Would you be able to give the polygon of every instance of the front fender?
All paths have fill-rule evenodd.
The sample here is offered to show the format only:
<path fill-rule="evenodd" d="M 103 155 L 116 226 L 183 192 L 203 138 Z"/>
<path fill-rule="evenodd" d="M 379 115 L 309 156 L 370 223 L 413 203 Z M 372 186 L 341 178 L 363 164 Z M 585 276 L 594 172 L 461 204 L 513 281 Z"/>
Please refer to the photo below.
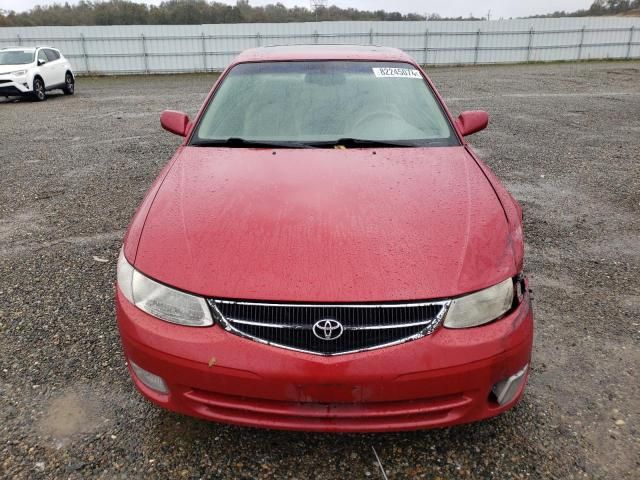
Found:
<path fill-rule="evenodd" d="M 523 269 L 524 257 L 523 212 L 521 206 L 508 190 L 504 187 L 495 174 L 483 161 L 479 159 L 473 150 L 467 145 L 466 149 L 478 165 L 492 186 L 503 209 L 509 226 L 509 240 L 514 260 L 516 271 L 520 272 Z"/>

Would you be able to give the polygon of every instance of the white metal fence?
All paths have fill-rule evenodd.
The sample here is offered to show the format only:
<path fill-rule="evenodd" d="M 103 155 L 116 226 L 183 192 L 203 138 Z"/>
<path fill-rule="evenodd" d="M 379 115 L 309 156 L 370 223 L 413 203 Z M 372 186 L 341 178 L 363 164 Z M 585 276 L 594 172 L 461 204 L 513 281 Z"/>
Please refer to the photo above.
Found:
<path fill-rule="evenodd" d="M 342 22 L 149 26 L 20 27 L 0 28 L 0 48 L 15 45 L 50 45 L 60 48 L 71 61 L 78 72 L 102 74 L 156 73 L 220 71 L 242 50 L 257 46 L 291 44 L 371 44 L 397 47 L 407 52 L 424 65 L 514 63 L 518 62 L 640 58 L 640 18 L 602 17 L 583 18 L 527 19 L 484 21 L 387 22 Z"/>

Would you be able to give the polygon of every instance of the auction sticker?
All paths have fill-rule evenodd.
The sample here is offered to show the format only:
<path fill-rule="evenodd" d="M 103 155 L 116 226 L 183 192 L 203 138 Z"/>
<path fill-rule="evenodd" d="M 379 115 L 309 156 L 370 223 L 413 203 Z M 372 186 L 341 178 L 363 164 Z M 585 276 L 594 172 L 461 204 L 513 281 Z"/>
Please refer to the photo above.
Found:
<path fill-rule="evenodd" d="M 379 78 L 402 78 L 423 79 L 419 71 L 415 69 L 403 68 L 383 68 L 373 67 L 372 69 L 375 76 Z"/>

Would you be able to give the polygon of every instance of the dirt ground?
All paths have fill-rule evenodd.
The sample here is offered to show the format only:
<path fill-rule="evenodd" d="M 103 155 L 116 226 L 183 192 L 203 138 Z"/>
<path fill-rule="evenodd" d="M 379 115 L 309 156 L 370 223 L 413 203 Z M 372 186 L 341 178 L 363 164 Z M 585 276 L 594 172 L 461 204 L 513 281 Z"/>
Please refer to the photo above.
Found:
<path fill-rule="evenodd" d="M 0 478 L 289 478 L 304 479 L 383 478 L 380 463 L 389 479 L 426 478 L 573 478 L 638 479 L 640 470 L 640 62 L 593 63 L 433 69 L 430 73 L 454 113 L 471 108 L 490 111 L 491 127 L 471 138 L 474 146 L 524 206 L 527 244 L 527 269 L 535 296 L 536 334 L 530 384 L 520 406 L 501 417 L 473 425 L 411 433 L 352 435 L 309 434 L 256 430 L 203 422 L 157 409 L 139 397 L 128 377 L 114 320 L 113 287 L 116 260 L 124 230 L 148 186 L 180 141 L 159 128 L 158 114 L 166 107 L 195 113 L 214 80 L 213 75 L 79 79 L 75 97 L 53 95 L 44 103 L 0 101 Z"/>

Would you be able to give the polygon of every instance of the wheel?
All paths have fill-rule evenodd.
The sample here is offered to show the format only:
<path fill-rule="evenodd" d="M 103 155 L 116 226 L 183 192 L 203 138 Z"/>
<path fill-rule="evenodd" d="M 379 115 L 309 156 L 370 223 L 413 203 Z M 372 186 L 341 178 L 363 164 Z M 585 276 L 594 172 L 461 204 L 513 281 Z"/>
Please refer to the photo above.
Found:
<path fill-rule="evenodd" d="M 35 78 L 33 84 L 33 92 L 34 98 L 38 101 L 42 101 L 46 100 L 46 95 L 45 86 L 43 80 L 39 78 Z"/>
<path fill-rule="evenodd" d="M 74 93 L 75 86 L 75 82 L 74 78 L 71 73 L 67 72 L 65 78 L 65 85 L 63 89 L 64 94 L 67 95 L 73 95 Z"/>

